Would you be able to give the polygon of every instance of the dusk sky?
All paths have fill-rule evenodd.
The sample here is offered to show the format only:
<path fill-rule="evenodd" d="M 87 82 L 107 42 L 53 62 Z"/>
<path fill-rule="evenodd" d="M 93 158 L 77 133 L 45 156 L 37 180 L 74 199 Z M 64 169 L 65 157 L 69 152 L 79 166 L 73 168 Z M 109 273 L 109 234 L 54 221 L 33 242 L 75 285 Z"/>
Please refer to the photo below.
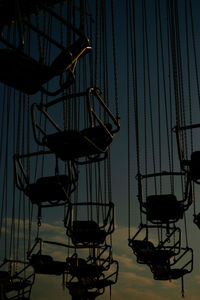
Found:
<path fill-rule="evenodd" d="M 128 244 L 128 239 L 133 237 L 141 223 L 147 224 L 145 214 L 141 213 L 138 198 L 138 172 L 142 175 L 164 172 L 185 172 L 181 175 L 153 176 L 143 180 L 143 199 L 150 195 L 163 194 L 174 194 L 181 202 L 187 193 L 185 180 L 188 169 L 182 170 L 174 127 L 198 124 L 195 128 L 181 131 L 180 143 L 184 161 L 190 160 L 191 153 L 200 149 L 199 135 L 200 95 L 199 71 L 200 67 L 200 16 L 200 4 L 198 0 L 104 0 L 65 1 L 49 7 L 63 19 L 79 28 L 80 22 L 80 12 L 83 8 L 84 33 L 91 40 L 92 52 L 78 59 L 74 83 L 56 96 L 52 95 L 48 96 L 40 90 L 30 95 L 5 83 L 0 83 L 1 96 L 0 107 L 0 180 L 1 190 L 0 246 L 1 263 L 5 259 L 27 261 L 26 255 L 33 245 L 37 235 L 42 239 L 67 244 L 71 243 L 67 236 L 63 221 L 67 210 L 67 206 L 42 208 L 41 227 L 37 224 L 38 209 L 16 186 L 14 178 L 13 154 L 26 154 L 45 149 L 37 144 L 34 138 L 31 119 L 31 107 L 32 103 L 49 102 L 67 94 L 84 91 L 90 87 L 99 87 L 102 92 L 101 96 L 115 117 L 120 119 L 120 131 L 116 133 L 110 147 L 110 153 L 107 160 L 89 165 L 78 165 L 78 186 L 71 196 L 71 203 L 93 201 L 103 198 L 104 203 L 113 202 L 115 207 L 115 229 L 108 241 L 112 248 L 113 259 L 119 261 L 119 271 L 117 283 L 112 286 L 111 290 L 107 287 L 105 293 L 99 296 L 98 300 L 133 300 L 173 300 L 182 299 L 181 279 L 175 280 L 154 280 L 152 272 L 147 265 L 137 263 L 136 258 Z M 47 12 L 41 9 L 39 15 L 31 14 L 30 18 L 24 17 L 24 52 L 35 60 L 44 58 L 43 62 L 49 67 L 61 50 L 77 39 L 76 32 Z M 193 215 L 200 213 L 199 196 L 200 183 L 192 183 L 192 205 L 184 212 L 184 217 L 173 225 L 181 229 L 181 247 L 193 248 L 194 258 L 192 272 L 184 276 L 184 295 L 187 300 L 199 300 L 200 280 L 200 230 L 193 222 Z M 62 276 L 36 274 L 30 299 L 35 300 L 71 299 L 68 289 L 62 286 Z M 76 128 L 88 122 L 81 96 L 77 106 L 73 103 L 69 105 L 67 101 L 48 108 L 48 112 L 60 127 Z M 34 182 L 38 177 L 49 176 L 58 169 L 60 173 L 67 173 L 67 164 L 60 160 L 57 165 L 53 154 L 47 157 L 37 157 L 24 158 L 23 163 L 30 182 Z M 1 49 L 10 48 L 2 39 L 9 41 L 15 47 L 19 46 L 20 31 L 14 21 L 14 25 L 3 26 L 1 40 Z M 72 254 L 74 249 L 43 244 L 44 253 L 52 256 L 55 260 L 62 261 Z M 54 92 L 60 85 L 57 77 L 44 84 L 44 88 Z M 51 130 L 36 110 L 36 121 L 44 126 L 46 130 Z M 19 270 L 22 264 L 6 264 L 1 269 L 8 271 L 10 267 Z M 151 242 L 157 243 L 157 234 L 150 229 Z M 87 249 L 78 249 L 77 253 L 85 258 L 88 254 Z M 105 117 L 103 109 L 95 106 L 101 118 Z M 10 64 L 6 62 L 11 70 L 6 76 L 12 78 L 13 71 Z M 15 73 L 23 87 L 19 71 Z M 39 34 L 30 26 L 29 22 L 39 30 Z M 47 40 L 43 32 L 56 41 Z M 4 62 L 0 56 L 0 66 Z M 0 80 L 3 81 L 3 74 L 0 74 Z M 16 68 L 20 69 L 20 61 Z M 62 44 L 61 48 L 55 44 Z"/>

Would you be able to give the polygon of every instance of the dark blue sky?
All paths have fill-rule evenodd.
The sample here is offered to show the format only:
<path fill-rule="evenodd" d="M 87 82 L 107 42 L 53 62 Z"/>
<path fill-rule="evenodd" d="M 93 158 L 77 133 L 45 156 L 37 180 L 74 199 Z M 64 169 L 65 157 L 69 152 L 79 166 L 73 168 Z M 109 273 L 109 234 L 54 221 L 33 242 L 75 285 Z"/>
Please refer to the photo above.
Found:
<path fill-rule="evenodd" d="M 114 0 L 114 37 L 112 27 L 111 0 L 101 2 L 106 5 L 104 12 L 100 11 L 100 1 L 86 1 L 86 10 L 92 14 L 93 27 L 91 38 L 93 50 L 92 55 L 85 57 L 77 67 L 75 88 L 80 91 L 94 84 L 103 89 L 103 97 L 114 114 L 118 103 L 121 129 L 116 135 L 111 146 L 111 176 L 104 183 L 105 173 L 102 169 L 101 181 L 105 188 L 112 182 L 112 200 L 115 205 L 116 230 L 113 235 L 113 254 L 120 264 L 119 282 L 112 288 L 112 298 L 118 300 L 126 299 L 147 300 L 170 300 L 181 299 L 181 280 L 171 282 L 155 281 L 148 266 L 136 264 L 136 259 L 128 245 L 128 221 L 130 216 L 131 232 L 132 236 L 140 224 L 137 181 L 135 177 L 138 172 L 135 127 L 135 113 L 134 106 L 137 100 L 138 112 L 139 153 L 141 172 L 168 171 L 172 163 L 176 171 L 180 170 L 176 141 L 172 128 L 177 123 L 177 111 L 175 93 L 178 87 L 180 111 L 179 116 L 181 124 L 199 123 L 199 115 L 198 74 L 195 69 L 195 62 L 199 71 L 199 21 L 200 6 L 198 0 L 177 0 L 179 23 L 179 36 L 176 35 L 176 46 L 181 48 L 177 50 L 178 86 L 174 83 L 172 52 L 167 11 L 167 1 L 139 0 L 135 1 L 135 21 L 133 18 L 133 4 L 130 0 L 131 9 L 126 10 L 128 1 Z M 3 258 L 6 250 L 9 257 L 16 255 L 17 239 L 22 243 L 21 249 L 27 250 L 28 242 L 23 245 L 23 229 L 26 228 L 26 239 L 28 239 L 30 228 L 33 240 L 36 234 L 37 210 L 34 206 L 31 229 L 28 199 L 16 190 L 13 179 L 13 154 L 17 151 L 26 153 L 38 149 L 33 138 L 30 114 L 30 107 L 33 102 L 39 103 L 42 98 L 46 101 L 46 96 L 42 96 L 40 92 L 30 96 L 24 95 L 1 84 L 1 110 L 0 158 L 1 206 L 1 249 Z M 182 242 L 184 246 L 186 242 L 194 249 L 194 271 L 185 277 L 185 295 L 187 300 L 197 300 L 200 281 L 199 262 L 199 230 L 193 223 L 194 204 L 186 214 L 186 219 L 181 220 L 178 224 L 182 231 Z M 40 233 L 45 239 L 53 239 L 66 243 L 67 239 L 63 224 L 64 212 L 62 208 L 44 209 Z M 63 291 L 60 277 L 38 275 L 32 293 L 32 299 L 36 300 L 53 299 L 58 296 L 62 299 L 70 298 L 67 291 Z M 41 14 L 40 19 L 41 30 L 48 29 L 56 40 L 68 44 L 65 26 L 61 27 L 58 21 L 50 24 Z M 31 31 L 31 51 L 37 59 L 42 46 L 47 61 L 51 62 L 58 49 L 47 47 L 42 38 L 38 44 L 38 36 Z M 199 127 L 183 138 L 189 155 L 194 150 L 198 150 L 200 145 L 198 141 Z M 81 166 L 79 170 L 79 185 L 78 196 L 81 202 L 87 198 L 86 168 Z M 62 260 L 66 253 L 62 248 L 47 249 L 56 258 Z M 199 186 L 195 184 L 195 208 L 199 213 Z M 180 201 L 183 193 L 178 182 L 173 189 Z M 59 121 L 64 122 L 63 116 L 58 107 L 52 111 Z M 191 1 L 193 14 L 195 45 L 193 42 L 191 17 L 189 7 Z M 52 159 L 45 162 L 47 174 L 55 167 Z M 171 193 L 170 183 L 163 181 L 162 188 L 165 193 Z M 63 18 L 68 18 L 64 5 L 54 8 L 58 13 L 61 8 Z M 155 192 L 151 181 L 143 194 L 149 194 Z M 133 55 L 133 21 L 135 25 L 135 59 Z M 11 227 L 15 223 L 15 236 L 10 244 Z M 50 90 L 55 89 L 59 82 L 52 80 L 49 85 Z M 35 162 L 30 164 L 30 175 L 34 177 Z M 109 300 L 109 289 L 100 299 Z M 116 66 L 113 54 L 113 41 L 116 48 Z M 15 29 L 11 29 L 11 40 L 15 40 Z M 27 31 L 25 42 L 27 51 L 29 43 Z M 77 8 L 75 21 L 79 20 L 79 12 Z M 98 6 L 98 15 L 96 20 L 96 2 Z M 37 24 L 37 18 L 33 16 L 33 23 Z M 89 22 L 85 30 L 89 35 Z M 156 12 L 160 7 L 160 18 Z M 127 211 L 130 200 L 131 210 Z M 75 38 L 70 31 L 70 39 Z M 74 1 L 78 8 L 80 2 Z M 56 98 L 49 96 L 48 101 Z M 63 170 L 63 166 L 60 162 L 60 169 Z M 98 28 L 98 36 L 94 33 Z M 91 166 L 92 175 L 95 171 Z M 85 17 L 88 23 L 90 17 Z M 134 96 L 137 88 L 137 98 Z M 70 117 L 68 113 L 64 117 Z M 160 185 L 158 180 L 158 190 Z"/>

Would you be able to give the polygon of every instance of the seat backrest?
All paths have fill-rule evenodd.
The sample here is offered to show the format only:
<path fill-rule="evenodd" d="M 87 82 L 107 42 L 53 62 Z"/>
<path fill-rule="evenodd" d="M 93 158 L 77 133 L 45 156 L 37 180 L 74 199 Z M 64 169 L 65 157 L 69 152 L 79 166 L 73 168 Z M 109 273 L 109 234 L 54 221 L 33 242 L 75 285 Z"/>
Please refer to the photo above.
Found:
<path fill-rule="evenodd" d="M 41 264 L 40 263 L 44 264 L 53 262 L 53 258 L 51 256 L 47 255 L 42 255 L 32 254 L 31 259 L 31 263 L 36 264 L 34 263 L 38 264 L 37 263 Z"/>
<path fill-rule="evenodd" d="M 131 244 L 132 244 L 131 246 L 134 252 L 139 253 L 146 250 L 155 250 L 155 248 L 152 242 L 144 240 L 133 240 Z"/>
<path fill-rule="evenodd" d="M 177 199 L 175 195 L 173 194 L 163 194 L 161 195 L 151 195 L 147 197 L 146 202 L 150 204 L 151 203 L 155 202 L 158 203 L 161 201 L 160 205 L 161 204 L 162 205 L 164 201 L 167 202 L 173 203 L 177 202 Z"/>
<path fill-rule="evenodd" d="M 69 177 L 66 175 L 58 175 L 60 176 L 56 176 L 42 177 L 37 180 L 38 185 L 39 184 L 51 184 L 51 183 L 53 184 L 58 183 L 56 184 L 61 183 L 62 185 L 66 185 L 68 183 Z"/>
<path fill-rule="evenodd" d="M 84 231 L 99 230 L 99 228 L 98 224 L 94 221 L 88 221 L 82 220 L 80 221 L 73 221 L 73 231 L 79 231 L 77 232 L 81 231 L 80 232 Z"/>

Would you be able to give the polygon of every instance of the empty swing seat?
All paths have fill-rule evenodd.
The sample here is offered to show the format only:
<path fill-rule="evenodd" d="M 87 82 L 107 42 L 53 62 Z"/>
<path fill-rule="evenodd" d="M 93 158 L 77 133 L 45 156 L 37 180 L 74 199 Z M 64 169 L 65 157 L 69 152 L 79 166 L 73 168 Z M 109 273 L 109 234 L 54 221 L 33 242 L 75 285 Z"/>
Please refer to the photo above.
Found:
<path fill-rule="evenodd" d="M 71 45 L 67 48 L 62 51 L 55 59 L 50 66 L 48 66 L 42 63 L 37 61 L 19 50 L 4 49 L 0 49 L 0 81 L 5 84 L 23 92 L 29 94 L 34 94 L 41 90 L 42 86 L 54 77 L 60 75 L 64 72 L 68 70 L 76 60 L 84 54 L 87 54 L 91 47 L 89 44 L 89 40 L 85 37 L 81 37 Z M 67 86 L 66 82 L 64 86 Z M 70 81 L 71 84 L 71 78 Z"/>
<path fill-rule="evenodd" d="M 190 170 L 191 178 L 192 180 L 196 181 L 200 179 L 200 151 L 196 151 L 191 154 Z"/>
<path fill-rule="evenodd" d="M 71 184 L 71 181 L 67 175 L 61 175 L 57 176 L 53 176 L 40 178 L 34 184 L 30 184 L 26 187 L 25 192 L 25 193 L 30 199 L 33 204 L 38 204 L 38 205 L 42 202 L 50 202 L 55 201 L 56 203 L 60 201 L 65 200 L 68 198 L 67 191 L 68 191 Z"/>
<path fill-rule="evenodd" d="M 98 156 L 102 153 L 106 153 L 112 141 L 112 136 L 107 132 L 106 128 L 111 131 L 112 125 L 107 123 L 105 128 L 102 126 L 97 126 L 85 129 L 79 132 L 74 130 L 70 130 L 56 133 L 46 136 L 43 141 L 45 145 L 61 159 L 64 161 L 73 160 L 83 157 Z"/>
<path fill-rule="evenodd" d="M 164 223 L 175 222 L 179 220 L 181 218 L 183 218 L 184 208 L 182 202 L 177 200 L 176 196 L 172 194 L 165 194 L 163 195 L 152 195 L 147 197 L 145 206 L 146 208 L 147 220 L 153 223 Z"/>
<path fill-rule="evenodd" d="M 33 254 L 30 259 L 30 263 L 33 265 L 34 269 L 37 274 L 58 275 L 60 275 L 64 273 L 66 269 L 66 262 L 54 261 L 52 257 L 48 255 L 41 255 Z"/>
<path fill-rule="evenodd" d="M 1 0 L 0 3 L 0 24 L 4 25 L 8 25 L 13 22 L 16 22 L 17 16 L 16 10 L 16 6 L 14 4 L 13 0 Z M 19 3 L 20 11 L 23 16 L 29 16 L 32 14 L 38 14 L 41 9 L 40 5 L 41 1 L 42 0 L 20 0 Z M 54 5 L 60 2 L 60 0 L 46 0 L 43 2 L 47 8 Z"/>
<path fill-rule="evenodd" d="M 154 246 L 152 242 L 145 240 L 134 240 L 129 243 L 129 244 L 137 258 L 137 262 L 140 263 L 148 264 L 152 264 L 156 262 L 164 262 L 174 256 L 174 252 L 172 250 L 166 249 L 161 249 L 157 247 Z"/>
<path fill-rule="evenodd" d="M 0 49 L 0 63 L 1 67 L 0 70 L 0 81 L 5 84 L 23 92 L 29 94 L 33 94 L 37 92 L 41 89 L 42 85 L 52 78 L 54 76 L 54 72 L 52 68 L 43 64 L 38 62 L 32 58 L 18 50 Z"/>
<path fill-rule="evenodd" d="M 72 241 L 74 245 L 81 244 L 87 244 L 89 243 L 100 244 L 104 243 L 105 239 L 107 234 L 105 230 L 99 228 L 98 224 L 94 221 L 73 221 L 73 225 L 71 231 L 71 235 Z"/>
<path fill-rule="evenodd" d="M 0 271 L 0 286 L 2 286 L 6 285 L 10 282 L 11 278 L 10 273 L 6 271 Z"/>

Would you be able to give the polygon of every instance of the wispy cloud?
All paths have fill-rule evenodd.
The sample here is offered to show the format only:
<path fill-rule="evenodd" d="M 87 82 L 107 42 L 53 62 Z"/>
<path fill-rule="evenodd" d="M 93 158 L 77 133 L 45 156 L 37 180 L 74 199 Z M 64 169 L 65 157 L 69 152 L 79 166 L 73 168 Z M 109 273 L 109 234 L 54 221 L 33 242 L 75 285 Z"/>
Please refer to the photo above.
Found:
<path fill-rule="evenodd" d="M 130 284 L 134 282 L 134 286 L 136 284 L 139 285 L 147 287 L 145 286 L 150 286 L 154 285 L 154 280 L 147 277 L 139 275 L 133 272 L 120 272 L 119 278 L 121 282 L 122 283 L 126 286 L 129 286 L 133 284 Z"/>
<path fill-rule="evenodd" d="M 125 289 L 120 289 L 120 291 L 116 291 L 114 290 L 112 294 L 113 299 L 118 300 L 128 299 L 141 300 L 171 300 L 171 298 L 167 296 L 159 295 L 158 292 L 154 291 L 153 291 L 145 286 L 143 287 L 145 288 L 141 289 L 128 287 Z"/>
<path fill-rule="evenodd" d="M 120 269 L 118 281 L 112 288 L 112 298 L 116 300 L 124 300 L 125 296 L 127 300 L 133 299 L 136 300 L 174 300 L 181 299 L 180 292 L 180 282 L 174 281 L 171 282 L 167 281 L 154 281 L 150 270 L 146 265 L 138 264 L 136 262 L 136 258 L 128 244 L 128 231 L 127 227 L 117 227 L 115 233 L 114 231 L 112 242 L 114 251 L 113 256 L 119 263 Z M 37 275 L 33 290 L 33 294 L 32 299 L 42 300 L 47 298 L 51 299 L 55 298 L 66 299 L 66 295 L 69 294 L 67 290 L 63 291 L 62 288 L 62 278 L 59 276 L 53 276 Z M 65 244 L 70 243 L 66 235 L 66 230 L 60 220 L 52 223 L 43 222 L 41 227 L 39 236 L 46 240 L 54 241 Z M 68 255 L 68 249 L 64 247 L 60 247 L 55 245 L 44 244 L 44 254 L 50 254 L 54 260 L 64 261 Z M 105 293 L 101 298 L 105 300 L 110 300 L 109 292 L 109 288 L 107 288 Z M 89 254 L 87 250 L 79 250 L 80 257 L 87 257 Z M 37 225 L 35 221 L 32 224 L 33 234 L 33 241 L 37 230 Z M 30 222 L 26 219 L 25 222 L 20 220 L 20 228 L 23 229 L 23 223 L 27 228 Z M 191 295 L 187 295 L 187 300 L 199 300 L 199 297 Z M 197 283 L 200 284 L 200 274 L 195 277 Z M 137 228 L 131 228 L 132 233 L 136 232 Z M 23 230 L 20 230 L 20 239 L 23 235 Z M 12 220 L 8 220 L 9 226 L 12 222 Z M 177 287 L 177 293 L 172 291 Z M 67 298 L 71 299 L 71 296 L 67 296 Z M 70 251 L 71 255 L 74 250 Z M 50 285 L 52 289 L 48 289 Z"/>
<path fill-rule="evenodd" d="M 135 263 L 135 258 L 134 254 L 130 253 L 126 255 L 124 254 L 120 256 L 121 255 L 115 255 L 115 257 L 114 258 L 118 260 L 120 264 L 121 268 L 129 270 L 145 271 L 143 270 L 145 270 L 145 266 L 144 265 Z"/>

